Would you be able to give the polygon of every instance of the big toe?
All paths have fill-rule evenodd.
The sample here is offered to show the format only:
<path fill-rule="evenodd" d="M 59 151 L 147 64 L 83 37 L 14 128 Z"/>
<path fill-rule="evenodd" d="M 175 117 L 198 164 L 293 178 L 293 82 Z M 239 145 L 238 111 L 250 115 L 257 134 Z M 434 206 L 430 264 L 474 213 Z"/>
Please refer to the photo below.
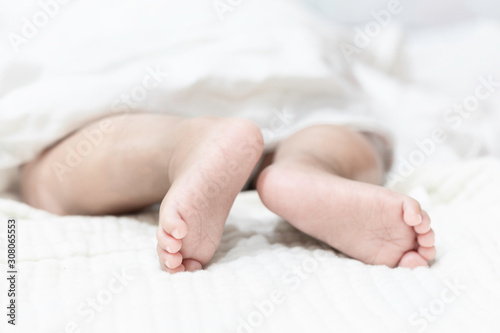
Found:
<path fill-rule="evenodd" d="M 409 197 L 407 197 L 404 202 L 403 205 L 404 215 L 403 213 L 404 222 L 408 225 L 413 227 L 421 224 L 424 218 L 423 216 L 421 207 L 419 203 L 415 200 Z"/>

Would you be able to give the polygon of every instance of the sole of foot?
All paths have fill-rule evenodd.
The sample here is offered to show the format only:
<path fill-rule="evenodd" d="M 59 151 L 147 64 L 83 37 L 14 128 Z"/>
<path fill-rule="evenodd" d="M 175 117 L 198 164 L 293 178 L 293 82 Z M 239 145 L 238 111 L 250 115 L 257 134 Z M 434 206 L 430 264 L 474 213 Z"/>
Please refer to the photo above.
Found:
<path fill-rule="evenodd" d="M 385 265 L 391 267 L 397 266 L 411 268 L 427 266 L 429 261 L 434 259 L 436 253 L 434 245 L 434 233 L 431 228 L 429 217 L 416 200 L 404 195 L 379 186 L 348 180 L 319 169 L 305 170 L 288 165 L 274 164 L 265 169 L 258 179 L 257 188 L 262 201 L 270 210 L 284 218 L 299 230 L 327 244 L 350 257 L 372 265 Z"/>
<path fill-rule="evenodd" d="M 169 176 L 172 180 L 172 184 L 161 204 L 159 226 L 157 232 L 158 245 L 157 250 L 162 269 L 170 273 L 200 270 L 211 260 L 219 244 L 227 217 L 236 197 L 246 183 L 263 152 L 263 138 L 259 128 L 248 120 L 220 118 L 195 118 L 187 123 L 184 133 L 185 137 L 175 149 L 169 168 Z"/>

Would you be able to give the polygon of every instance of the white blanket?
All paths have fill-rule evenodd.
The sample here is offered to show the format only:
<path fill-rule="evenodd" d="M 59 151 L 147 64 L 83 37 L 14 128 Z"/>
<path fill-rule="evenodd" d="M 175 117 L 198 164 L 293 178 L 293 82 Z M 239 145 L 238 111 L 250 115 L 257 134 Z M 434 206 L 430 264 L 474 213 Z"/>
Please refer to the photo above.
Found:
<path fill-rule="evenodd" d="M 57 217 L 10 200 L 0 200 L 0 219 L 15 215 L 19 220 L 19 237 L 22 248 L 19 252 L 18 313 L 19 332 L 63 332 L 69 327 L 86 332 L 401 332 L 497 332 L 500 325 L 500 249 L 498 238 L 500 231 L 498 200 L 500 193 L 500 161 L 485 159 L 454 166 L 421 168 L 402 190 L 414 189 L 432 216 L 437 237 L 438 256 L 431 268 L 407 269 L 391 269 L 381 266 L 368 266 L 337 254 L 297 231 L 265 209 L 254 191 L 240 195 L 232 211 L 219 248 L 212 262 L 203 272 L 168 275 L 159 269 L 155 249 L 156 212 L 123 217 Z M 5 255 L 0 260 L 0 270 L 6 270 Z M 2 297 L 6 279 L 1 279 Z"/>
<path fill-rule="evenodd" d="M 271 1 L 255 0 L 225 11 L 204 0 L 170 1 L 149 0 L 124 3 L 117 1 L 104 3 L 97 1 L 73 2 L 61 7 L 48 24 L 27 38 L 30 24 L 35 24 L 43 9 L 35 7 L 26 14 L 27 21 L 8 22 L 2 30 L 7 37 L 1 46 L 8 52 L 0 58 L 0 72 L 4 73 L 0 82 L 0 148 L 0 189 L 8 187 L 13 179 L 12 172 L 56 141 L 91 121 L 107 115 L 126 112 L 158 112 L 187 117 L 207 115 L 216 116 L 237 116 L 251 119 L 262 128 L 268 147 L 290 132 L 310 124 L 324 122 L 348 124 L 361 129 L 385 132 L 373 119 L 367 117 L 371 109 L 367 97 L 357 86 L 354 76 L 338 46 L 344 34 L 305 12 L 295 1 L 275 0 Z"/>
<path fill-rule="evenodd" d="M 500 155 L 500 132 L 496 130 L 500 125 L 500 87 L 499 44 L 491 42 L 500 39 L 500 25 L 494 22 L 472 23 L 436 33 L 432 31 L 417 34 L 406 47 L 402 33 L 390 25 L 370 40 L 369 47 L 357 46 L 358 32 L 343 30 L 304 12 L 294 1 L 274 0 L 255 0 L 232 5 L 232 10 L 216 10 L 213 3 L 202 0 L 172 1 L 148 0 L 123 4 L 118 1 L 102 3 L 96 1 L 72 2 L 57 7 L 46 25 L 29 29 L 45 11 L 38 3 L 0 1 L 0 31 L 6 38 L 0 39 L 0 149 L 0 190 L 14 185 L 18 167 L 61 138 L 94 119 L 118 112 L 162 112 L 175 115 L 192 116 L 207 114 L 250 118 L 263 128 L 268 147 L 290 132 L 311 123 L 324 122 L 344 123 L 364 129 L 384 132 L 388 129 L 395 133 L 399 158 L 396 167 L 418 147 L 413 141 L 427 139 L 435 128 L 444 128 L 448 139 L 429 159 L 457 159 L 492 154 Z M 452 114 L 445 120 L 445 112 L 475 93 L 481 77 L 496 82 L 493 93 L 467 116 Z M 345 45 L 358 48 L 355 53 L 349 53 Z"/>

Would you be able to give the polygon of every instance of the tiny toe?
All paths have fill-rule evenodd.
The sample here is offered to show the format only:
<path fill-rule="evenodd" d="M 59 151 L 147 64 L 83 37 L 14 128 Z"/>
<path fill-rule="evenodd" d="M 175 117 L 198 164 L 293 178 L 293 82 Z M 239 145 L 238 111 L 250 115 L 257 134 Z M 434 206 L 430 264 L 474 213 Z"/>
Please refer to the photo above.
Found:
<path fill-rule="evenodd" d="M 169 261 L 173 259 L 172 263 L 175 264 L 177 260 L 178 261 L 182 262 L 182 256 L 179 254 L 181 253 L 171 254 L 162 249 L 158 243 L 157 248 L 158 258 L 159 258 L 161 269 L 167 272 L 171 273 L 175 273 L 180 272 L 185 270 L 185 267 L 181 264 L 177 264 L 174 268 L 173 265 Z M 166 263 L 167 259 L 169 260 L 168 264 L 172 266 L 172 268 L 167 267 Z"/>
<path fill-rule="evenodd" d="M 179 253 L 169 253 L 165 252 L 164 259 L 165 266 L 170 269 L 174 269 L 178 267 L 182 264 L 182 255 Z"/>
<path fill-rule="evenodd" d="M 419 246 L 417 250 L 420 255 L 429 261 L 434 259 L 436 255 L 436 249 L 434 246 L 430 247 L 427 247 Z"/>
<path fill-rule="evenodd" d="M 404 203 L 403 206 L 404 213 L 403 215 L 404 221 L 407 225 L 412 226 L 416 226 L 422 223 L 423 219 L 422 212 L 420 205 L 417 201 L 411 198 L 407 198 Z"/>
<path fill-rule="evenodd" d="M 176 253 L 180 251 L 182 247 L 182 241 L 171 237 L 165 246 L 165 250 L 170 253 Z"/>
<path fill-rule="evenodd" d="M 185 267 L 182 264 L 178 267 L 174 269 L 170 269 L 163 264 L 161 269 L 168 273 L 173 274 L 182 272 L 186 271 Z"/>
<path fill-rule="evenodd" d="M 428 233 L 431 229 L 431 223 L 430 219 L 428 215 L 425 211 L 422 211 L 422 214 L 423 218 L 422 223 L 414 227 L 415 232 L 416 232 L 419 234 L 424 234 Z"/>
<path fill-rule="evenodd" d="M 406 253 L 405 253 L 401 259 L 398 265 L 399 267 L 403 267 L 412 269 L 418 267 L 428 267 L 428 263 L 426 259 L 418 253 L 414 251 L 410 251 Z"/>
<path fill-rule="evenodd" d="M 163 229 L 164 228 L 159 227 L 157 231 L 157 239 L 160 246 L 163 250 L 165 250 L 170 253 L 174 253 L 179 252 L 182 247 L 182 240 L 177 239 L 166 233 Z"/>
<path fill-rule="evenodd" d="M 164 213 L 160 213 L 160 223 L 165 232 L 178 240 L 182 239 L 187 236 L 188 230 L 188 226 L 176 212 L 169 214 L 166 212 Z"/>
<path fill-rule="evenodd" d="M 429 248 L 434 246 L 435 240 L 435 236 L 433 230 L 430 230 L 430 231 L 424 234 L 420 234 L 417 239 L 419 246 L 425 247 Z"/>
<path fill-rule="evenodd" d="M 195 271 L 202 270 L 202 264 L 199 262 L 193 259 L 185 259 L 183 262 L 184 267 L 185 265 L 186 271 L 194 272 Z"/>

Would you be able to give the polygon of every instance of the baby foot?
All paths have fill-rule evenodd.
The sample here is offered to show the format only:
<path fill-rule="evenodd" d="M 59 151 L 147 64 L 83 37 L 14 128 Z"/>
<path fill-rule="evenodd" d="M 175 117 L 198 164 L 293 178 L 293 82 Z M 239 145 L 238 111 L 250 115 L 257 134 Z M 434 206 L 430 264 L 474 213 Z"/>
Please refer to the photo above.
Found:
<path fill-rule="evenodd" d="M 191 122 L 172 154 L 169 169 L 169 178 L 172 184 L 161 204 L 159 226 L 157 232 L 158 245 L 157 249 L 162 269 L 171 273 L 199 270 L 210 261 L 220 242 L 224 225 L 237 194 L 241 191 L 263 151 L 263 140 L 259 128 L 249 121 L 237 119 L 195 118 Z"/>
<path fill-rule="evenodd" d="M 429 261 L 435 258 L 434 234 L 431 229 L 429 216 L 414 199 L 379 186 L 348 180 L 332 174 L 318 168 L 297 168 L 288 164 L 274 164 L 265 169 L 259 177 L 257 187 L 262 201 L 270 210 L 284 218 L 298 229 L 311 236 L 325 242 L 334 248 L 353 258 L 368 264 L 414 268 L 420 266 L 427 266 Z"/>

